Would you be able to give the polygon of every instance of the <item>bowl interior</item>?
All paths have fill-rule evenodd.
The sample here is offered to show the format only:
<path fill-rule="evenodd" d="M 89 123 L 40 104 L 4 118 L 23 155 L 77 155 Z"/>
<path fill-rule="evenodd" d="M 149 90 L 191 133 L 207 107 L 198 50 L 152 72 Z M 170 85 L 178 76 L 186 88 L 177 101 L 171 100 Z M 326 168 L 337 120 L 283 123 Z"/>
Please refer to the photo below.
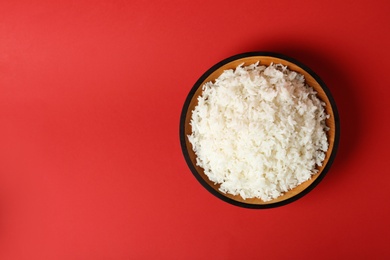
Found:
<path fill-rule="evenodd" d="M 185 148 L 188 154 L 188 156 L 196 172 L 203 180 L 203 185 L 207 185 L 209 190 L 211 189 L 215 192 L 227 198 L 239 203 L 254 205 L 268 205 L 282 202 L 291 198 L 299 194 L 315 182 L 324 171 L 328 163 L 335 145 L 336 131 L 335 112 L 327 95 L 321 85 L 310 73 L 299 66 L 287 60 L 280 58 L 268 56 L 250 56 L 237 59 L 229 62 L 219 67 L 213 71 L 202 81 L 199 81 L 194 87 L 196 90 L 190 100 L 189 105 L 184 117 L 184 122 Z M 305 182 L 281 196 L 271 201 L 265 202 L 260 199 L 255 198 L 249 199 L 244 199 L 237 195 L 225 194 L 219 191 L 219 186 L 210 181 L 201 167 L 196 166 L 196 156 L 192 149 L 192 146 L 189 142 L 187 136 L 191 134 L 192 130 L 190 125 L 190 121 L 194 107 L 197 105 L 197 97 L 202 94 L 202 86 L 205 82 L 212 81 L 219 77 L 224 70 L 229 69 L 235 69 L 239 64 L 249 65 L 257 62 L 259 61 L 261 65 L 270 65 L 270 63 L 287 65 L 289 69 L 304 75 L 307 84 L 316 90 L 318 96 L 326 105 L 325 109 L 327 114 L 331 116 L 326 120 L 326 124 L 330 129 L 327 133 L 329 148 L 322 166 L 318 168 L 318 173 L 314 175 L 311 179 Z"/>

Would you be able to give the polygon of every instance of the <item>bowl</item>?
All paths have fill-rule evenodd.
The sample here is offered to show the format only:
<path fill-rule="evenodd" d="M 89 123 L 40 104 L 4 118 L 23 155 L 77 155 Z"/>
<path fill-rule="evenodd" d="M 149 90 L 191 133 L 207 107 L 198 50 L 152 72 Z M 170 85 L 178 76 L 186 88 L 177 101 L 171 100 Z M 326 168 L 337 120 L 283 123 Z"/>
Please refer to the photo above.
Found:
<path fill-rule="evenodd" d="M 223 60 L 219 62 L 208 70 L 199 78 L 190 91 L 185 101 L 182 111 L 180 121 L 180 139 L 182 151 L 189 168 L 197 180 L 211 193 L 220 199 L 233 205 L 247 208 L 260 209 L 273 208 L 288 204 L 302 197 L 315 188 L 324 177 L 329 170 L 335 158 L 339 141 L 340 131 L 340 125 L 339 118 L 335 102 L 324 82 L 308 67 L 294 59 L 281 54 L 270 52 L 250 52 L 236 55 Z M 205 174 L 202 168 L 196 165 L 196 155 L 192 149 L 192 146 L 187 137 L 192 131 L 190 121 L 194 107 L 197 105 L 197 97 L 202 94 L 202 85 L 209 81 L 213 81 L 220 76 L 223 71 L 229 69 L 235 69 L 239 64 L 249 65 L 260 61 L 260 65 L 281 64 L 287 66 L 289 70 L 295 71 L 304 75 L 306 84 L 312 87 L 317 93 L 317 97 L 326 103 L 325 111 L 330 116 L 325 122 L 330 129 L 326 132 L 329 144 L 329 148 L 326 153 L 325 158 L 321 167 L 317 167 L 318 172 L 310 179 L 279 197 L 270 201 L 265 201 L 255 198 L 244 199 L 238 195 L 225 194 L 219 190 L 219 184 L 214 184 Z"/>

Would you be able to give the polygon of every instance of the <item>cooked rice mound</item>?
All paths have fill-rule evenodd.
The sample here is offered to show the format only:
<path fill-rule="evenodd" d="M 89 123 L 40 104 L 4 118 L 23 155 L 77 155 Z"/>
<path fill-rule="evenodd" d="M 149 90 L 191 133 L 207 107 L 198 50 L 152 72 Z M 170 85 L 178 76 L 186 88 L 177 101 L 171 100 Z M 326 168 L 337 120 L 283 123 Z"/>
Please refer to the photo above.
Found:
<path fill-rule="evenodd" d="M 325 125 L 325 120 L 329 117 L 324 110 L 325 103 L 318 99 L 314 90 L 305 83 L 304 76 L 280 64 L 272 64 L 268 66 L 262 66 L 258 63 L 247 66 L 241 65 L 234 70 L 226 70 L 213 82 L 207 82 L 202 87 L 202 95 L 198 97 L 198 103 L 192 112 L 191 122 L 192 132 L 188 137 L 196 156 L 196 162 L 212 182 L 220 184 L 220 191 L 234 195 L 240 195 L 243 199 L 250 198 L 258 198 L 266 202 L 275 199 L 309 179 L 318 172 L 315 168 L 322 165 L 328 146 L 326 132 L 329 128 Z"/>

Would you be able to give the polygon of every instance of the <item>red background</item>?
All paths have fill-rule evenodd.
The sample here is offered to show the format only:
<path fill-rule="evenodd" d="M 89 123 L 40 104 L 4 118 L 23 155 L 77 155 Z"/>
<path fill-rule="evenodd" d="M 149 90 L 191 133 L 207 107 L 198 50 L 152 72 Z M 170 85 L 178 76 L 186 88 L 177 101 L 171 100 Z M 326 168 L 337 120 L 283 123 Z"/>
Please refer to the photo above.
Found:
<path fill-rule="evenodd" d="M 0 259 L 274 259 L 347 259 L 389 259 L 390 219 L 389 120 L 390 1 L 245 1 L 46 1 L 0 1 Z M 341 139 L 338 155 L 328 175 L 311 193 L 291 204 L 271 210 L 251 210 L 230 205 L 214 197 L 199 184 L 189 170 L 182 155 L 179 140 L 179 119 L 184 100 L 196 80 L 210 67 L 224 58 L 247 51 L 270 51 L 279 52 L 297 59 L 311 68 L 326 82 L 338 106 L 341 124 Z"/>

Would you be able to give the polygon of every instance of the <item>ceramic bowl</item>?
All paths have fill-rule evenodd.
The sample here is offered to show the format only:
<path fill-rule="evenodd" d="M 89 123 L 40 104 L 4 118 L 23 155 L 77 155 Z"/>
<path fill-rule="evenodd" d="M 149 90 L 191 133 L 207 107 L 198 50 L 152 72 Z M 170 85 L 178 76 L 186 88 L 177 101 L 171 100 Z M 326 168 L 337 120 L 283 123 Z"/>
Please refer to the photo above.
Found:
<path fill-rule="evenodd" d="M 204 73 L 193 86 L 186 99 L 182 111 L 180 121 L 180 138 L 182 151 L 185 159 L 192 173 L 200 183 L 211 193 L 222 200 L 231 204 L 242 207 L 260 209 L 278 207 L 292 202 L 302 197 L 314 188 L 324 177 L 329 170 L 335 157 L 339 140 L 340 130 L 339 118 L 335 102 L 329 90 L 324 83 L 311 69 L 294 59 L 278 53 L 262 52 L 251 52 L 237 55 L 230 57 L 219 62 Z M 327 114 L 331 116 L 325 122 L 330 129 L 327 133 L 329 148 L 322 166 L 317 168 L 318 172 L 309 180 L 303 183 L 279 197 L 271 201 L 266 202 L 256 198 L 244 199 L 237 195 L 226 194 L 219 191 L 219 184 L 215 184 L 208 179 L 202 168 L 196 165 L 196 155 L 192 149 L 187 137 L 192 131 L 190 121 L 194 107 L 197 105 L 197 97 L 202 94 L 202 85 L 206 82 L 215 80 L 225 69 L 235 69 L 239 64 L 249 65 L 260 61 L 260 65 L 281 64 L 286 65 L 289 69 L 304 75 L 306 83 L 310 86 L 315 89 L 319 98 L 326 103 L 325 109 Z"/>

